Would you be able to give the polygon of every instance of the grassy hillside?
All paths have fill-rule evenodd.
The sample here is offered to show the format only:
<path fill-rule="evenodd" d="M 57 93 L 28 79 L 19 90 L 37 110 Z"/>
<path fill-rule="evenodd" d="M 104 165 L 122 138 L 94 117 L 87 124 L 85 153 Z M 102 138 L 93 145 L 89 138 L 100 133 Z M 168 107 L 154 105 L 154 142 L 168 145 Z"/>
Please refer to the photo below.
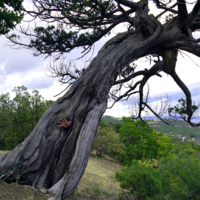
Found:
<path fill-rule="evenodd" d="M 117 171 L 121 171 L 122 165 L 115 160 L 106 156 L 103 158 L 95 158 L 91 153 L 87 167 L 83 176 L 73 196 L 65 199 L 68 200 L 84 200 L 88 199 L 107 200 L 117 200 L 121 192 L 120 184 L 115 178 L 115 174 Z M 52 196 L 51 194 L 45 194 L 41 192 L 33 190 L 30 186 L 22 186 L 15 183 L 9 184 L 4 182 L 0 182 L 0 200 L 9 200 L 13 199 L 20 200 L 46 200 Z M 1 156 L 4 152 L 5 151 L 0 151 Z"/>
<path fill-rule="evenodd" d="M 121 123 L 121 119 L 120 118 L 116 118 L 111 116 L 105 115 L 103 115 L 102 120 L 106 123 L 112 122 L 113 123 Z"/>
<path fill-rule="evenodd" d="M 194 139 L 196 140 L 200 140 L 200 127 L 191 127 L 190 125 L 183 121 L 177 120 L 174 126 L 169 126 L 165 124 L 160 120 L 155 120 L 151 119 L 153 120 L 148 120 L 149 125 L 156 131 L 158 132 L 162 132 L 167 135 L 170 136 L 185 137 L 188 139 L 196 138 Z M 102 117 L 102 120 L 106 123 L 110 122 L 115 123 L 121 123 L 121 119 L 110 116 L 106 116 L 106 115 Z"/>
<path fill-rule="evenodd" d="M 200 139 L 200 127 L 193 127 L 188 124 L 187 123 L 183 121 L 177 120 L 174 126 L 169 126 L 165 124 L 159 120 L 149 120 L 149 122 L 148 122 L 151 127 L 154 128 L 155 131 L 160 132 L 162 131 L 165 134 L 169 136 L 171 136 L 186 137 L 188 139 L 194 138 L 198 140 Z"/>

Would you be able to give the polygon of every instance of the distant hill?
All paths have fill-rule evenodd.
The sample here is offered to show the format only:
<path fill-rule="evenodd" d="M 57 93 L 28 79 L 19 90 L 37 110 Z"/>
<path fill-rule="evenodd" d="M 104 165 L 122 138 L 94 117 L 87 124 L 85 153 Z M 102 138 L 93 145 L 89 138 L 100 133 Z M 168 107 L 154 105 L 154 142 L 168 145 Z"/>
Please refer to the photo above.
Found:
<path fill-rule="evenodd" d="M 195 138 L 195 140 L 200 140 L 200 127 L 191 127 L 190 125 L 183 121 L 179 120 L 177 120 L 174 126 L 169 126 L 163 123 L 161 120 L 155 119 L 153 117 L 147 120 L 149 125 L 156 131 L 158 132 L 162 132 L 167 135 L 170 136 L 185 137 L 190 140 L 193 138 Z M 106 123 L 112 122 L 113 123 L 121 123 L 121 118 L 117 118 L 115 117 L 104 115 L 102 118 L 102 120 Z"/>
<path fill-rule="evenodd" d="M 102 120 L 106 123 L 112 122 L 113 123 L 121 123 L 121 118 L 118 118 L 106 115 L 103 115 Z"/>
<path fill-rule="evenodd" d="M 194 138 L 199 140 L 200 138 L 200 127 L 193 127 L 191 126 L 187 123 L 183 121 L 179 120 L 176 121 L 174 126 L 169 126 L 165 124 L 159 120 L 149 120 L 148 123 L 155 131 L 160 132 L 162 131 L 165 134 L 169 136 L 187 137 L 185 138 L 190 139 Z"/>

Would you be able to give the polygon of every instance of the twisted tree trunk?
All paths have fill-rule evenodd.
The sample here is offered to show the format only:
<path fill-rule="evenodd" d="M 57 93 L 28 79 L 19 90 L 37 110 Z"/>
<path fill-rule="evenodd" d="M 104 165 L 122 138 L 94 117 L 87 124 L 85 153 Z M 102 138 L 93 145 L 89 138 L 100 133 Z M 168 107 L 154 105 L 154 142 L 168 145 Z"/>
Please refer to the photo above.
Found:
<path fill-rule="evenodd" d="M 51 199 L 55 200 L 62 199 L 66 197 L 75 190 L 85 170 L 92 147 L 93 141 L 101 118 L 106 109 L 107 105 L 108 94 L 117 77 L 119 69 L 140 57 L 150 54 L 165 48 L 165 46 L 172 43 L 177 40 L 179 36 L 174 29 L 164 31 L 162 26 L 158 25 L 151 36 L 146 37 L 137 31 L 129 31 L 118 35 L 113 38 L 104 45 L 85 72 L 71 87 L 64 96 L 60 98 L 45 112 L 35 128 L 22 144 L 18 145 L 15 149 L 0 157 L 0 178 L 8 182 L 16 181 L 20 184 L 26 184 L 44 188 L 56 195 Z M 73 122 L 71 127 L 67 129 L 56 127 L 59 119 L 66 116 L 70 116 Z M 163 61 L 157 64 L 159 67 L 163 66 Z"/>

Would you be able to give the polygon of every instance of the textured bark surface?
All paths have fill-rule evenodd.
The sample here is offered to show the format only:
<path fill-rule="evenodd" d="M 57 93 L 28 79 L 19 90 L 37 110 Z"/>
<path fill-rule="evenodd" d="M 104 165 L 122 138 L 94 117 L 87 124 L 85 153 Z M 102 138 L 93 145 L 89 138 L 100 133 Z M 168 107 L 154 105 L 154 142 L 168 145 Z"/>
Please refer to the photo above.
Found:
<path fill-rule="evenodd" d="M 55 195 L 52 200 L 62 199 L 66 197 L 75 190 L 85 170 L 89 157 L 96 132 L 101 118 L 107 107 L 108 94 L 118 75 L 118 69 L 143 56 L 154 53 L 160 52 L 164 55 L 169 55 L 165 51 L 167 46 L 173 45 L 177 41 L 181 38 L 181 33 L 179 29 L 175 27 L 170 29 L 159 24 L 158 23 L 152 35 L 147 36 L 137 31 L 129 31 L 118 35 L 113 38 L 104 45 L 96 57 L 92 61 L 86 71 L 71 87 L 66 94 L 57 100 L 44 114 L 30 135 L 22 144 L 18 145 L 15 149 L 0 157 L 0 177 L 7 182 L 11 182 L 16 181 L 20 184 L 26 184 L 44 188 Z M 59 119 L 66 116 L 70 116 L 73 122 L 71 127 L 67 129 L 56 127 Z M 168 72 L 169 69 L 160 61 L 153 70 L 162 70 Z M 145 84 L 150 76 L 146 78 Z M 177 45 L 182 46 L 178 42 Z"/>

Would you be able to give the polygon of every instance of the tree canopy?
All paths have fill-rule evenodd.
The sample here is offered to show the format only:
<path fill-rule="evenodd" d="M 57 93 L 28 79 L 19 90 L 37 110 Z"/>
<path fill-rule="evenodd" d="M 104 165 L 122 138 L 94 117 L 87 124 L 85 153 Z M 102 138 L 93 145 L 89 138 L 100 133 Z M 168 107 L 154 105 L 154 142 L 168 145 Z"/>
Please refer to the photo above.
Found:
<path fill-rule="evenodd" d="M 10 30 L 15 28 L 17 24 L 19 24 L 23 18 L 23 14 L 21 11 L 22 7 L 21 3 L 22 5 L 23 0 L 1 0 L 0 3 L 0 35 L 8 33 Z"/>

